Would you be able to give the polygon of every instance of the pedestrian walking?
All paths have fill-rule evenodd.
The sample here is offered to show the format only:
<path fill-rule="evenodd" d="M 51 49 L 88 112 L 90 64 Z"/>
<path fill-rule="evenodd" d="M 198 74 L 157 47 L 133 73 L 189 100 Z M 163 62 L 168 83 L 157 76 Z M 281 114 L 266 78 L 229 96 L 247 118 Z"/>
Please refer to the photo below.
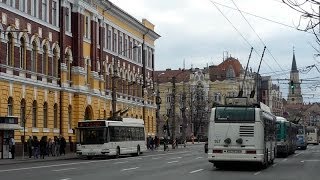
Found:
<path fill-rule="evenodd" d="M 39 157 L 40 151 L 39 153 L 40 149 L 40 143 L 37 137 L 38 136 L 34 136 L 33 145 L 34 149 L 33 147 L 34 158 L 36 159 L 40 158 Z"/>
<path fill-rule="evenodd" d="M 65 139 L 61 134 L 60 136 L 60 155 L 65 154 L 63 155 L 67 154 L 65 152 L 66 145 L 66 141 Z"/>
<path fill-rule="evenodd" d="M 55 148 L 55 155 L 58 156 L 60 155 L 60 140 L 56 135 L 54 138 L 54 142 L 55 146 L 54 144 Z"/>
<path fill-rule="evenodd" d="M 46 136 L 42 136 L 42 137 L 40 141 L 40 156 L 43 160 L 46 154 L 47 147 L 47 143 Z"/>
<path fill-rule="evenodd" d="M 33 153 L 33 140 L 31 136 L 29 136 L 29 139 L 27 141 L 27 146 L 28 150 L 29 158 L 31 158 Z"/>
<path fill-rule="evenodd" d="M 13 137 L 12 135 L 9 141 L 9 148 L 12 156 L 11 157 L 13 160 L 15 157 L 15 141 Z"/>

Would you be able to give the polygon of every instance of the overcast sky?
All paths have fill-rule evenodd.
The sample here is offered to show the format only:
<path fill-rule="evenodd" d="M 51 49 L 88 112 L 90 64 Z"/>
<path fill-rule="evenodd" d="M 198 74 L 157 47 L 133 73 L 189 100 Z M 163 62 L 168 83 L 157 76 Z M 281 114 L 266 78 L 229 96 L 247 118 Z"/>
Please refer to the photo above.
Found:
<path fill-rule="evenodd" d="M 236 8 L 231 0 L 134 0 L 110 0 L 115 4 L 139 20 L 146 18 L 155 25 L 155 31 L 162 36 L 156 42 L 155 70 L 163 70 L 167 68 L 175 69 L 182 68 L 185 60 L 185 68 L 197 67 L 202 68 L 208 65 L 216 65 L 222 62 L 223 58 L 223 52 L 227 51 L 229 55 L 239 60 L 243 67 L 245 67 L 249 56 L 251 45 L 254 49 L 249 66 L 252 67 L 253 71 L 257 71 L 264 45 L 265 43 L 268 49 L 265 55 L 260 72 L 263 75 L 271 75 L 273 79 L 280 79 L 289 78 L 289 72 L 290 71 L 294 46 L 298 68 L 303 68 L 310 65 L 316 64 L 320 60 L 314 57 L 315 51 L 310 44 L 316 47 L 318 47 L 312 34 L 307 33 L 250 15 L 244 14 L 254 31 L 250 27 L 246 21 L 238 11 L 218 5 L 219 8 L 244 37 L 239 34 L 214 5 L 215 2 L 231 7 Z M 243 11 L 294 27 L 298 25 L 300 15 L 284 4 L 279 0 L 234 0 L 235 4 Z M 316 90 L 309 88 L 317 82 L 309 82 L 309 84 L 303 84 L 304 101 L 309 102 L 320 101 L 320 99 L 313 98 L 313 93 L 316 97 L 320 96 L 320 87 Z M 306 79 L 314 78 L 318 81 L 320 74 L 314 67 L 311 71 L 305 74 L 300 73 L 300 79 Z M 288 93 L 288 86 L 285 81 L 278 81 L 274 80 L 273 83 L 280 85 L 285 99 Z M 263 44 L 258 38 L 262 38 Z"/>

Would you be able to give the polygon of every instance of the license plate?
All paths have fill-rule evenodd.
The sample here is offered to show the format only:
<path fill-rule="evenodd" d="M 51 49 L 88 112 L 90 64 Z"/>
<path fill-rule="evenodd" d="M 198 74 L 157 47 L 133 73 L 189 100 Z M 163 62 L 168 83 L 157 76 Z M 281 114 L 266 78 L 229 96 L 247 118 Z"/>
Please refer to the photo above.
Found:
<path fill-rule="evenodd" d="M 228 150 L 225 152 L 230 153 L 242 153 L 242 151 L 240 150 Z"/>

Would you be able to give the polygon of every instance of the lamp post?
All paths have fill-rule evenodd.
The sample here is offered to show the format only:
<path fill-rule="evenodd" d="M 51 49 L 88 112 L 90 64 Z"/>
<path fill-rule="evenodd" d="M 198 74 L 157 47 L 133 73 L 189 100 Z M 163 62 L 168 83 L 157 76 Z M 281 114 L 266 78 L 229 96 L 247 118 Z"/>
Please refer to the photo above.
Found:
<path fill-rule="evenodd" d="M 137 48 L 138 48 L 142 45 L 136 45 L 131 48 L 127 49 L 126 49 L 117 53 L 119 54 L 115 57 L 113 67 L 112 83 L 112 90 L 111 94 L 112 98 L 112 120 L 117 120 L 117 114 L 118 112 L 116 110 L 116 103 L 117 99 L 116 94 L 117 96 L 116 88 L 117 84 L 116 79 L 118 78 L 118 74 L 117 67 L 119 55 L 126 51 L 131 50 Z"/>

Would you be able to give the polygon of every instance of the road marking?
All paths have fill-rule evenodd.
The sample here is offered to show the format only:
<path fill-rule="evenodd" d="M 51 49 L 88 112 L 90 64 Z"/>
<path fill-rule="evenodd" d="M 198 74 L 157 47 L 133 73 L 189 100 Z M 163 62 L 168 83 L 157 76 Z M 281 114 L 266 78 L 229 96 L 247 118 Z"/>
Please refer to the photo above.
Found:
<path fill-rule="evenodd" d="M 277 165 L 277 164 L 276 163 L 271 166 L 274 167 Z"/>
<path fill-rule="evenodd" d="M 283 159 L 282 161 L 284 162 L 288 160 L 289 159 Z"/>
<path fill-rule="evenodd" d="M 180 162 L 178 161 L 172 161 L 168 162 L 168 164 Z"/>
<path fill-rule="evenodd" d="M 78 168 L 64 168 L 66 169 L 63 169 L 51 170 L 57 172 L 61 171 L 64 171 L 76 169 Z"/>
<path fill-rule="evenodd" d="M 30 167 L 20 168 L 10 169 L 0 170 L 0 173 L 5 172 L 17 171 L 26 170 L 35 169 L 48 168 L 55 167 L 68 166 L 73 165 L 86 164 L 102 162 L 117 161 L 120 159 L 106 159 L 108 160 L 103 160 L 85 161 L 71 163 L 57 164 L 52 165 L 38 166 Z M 149 157 L 164 156 L 177 154 L 181 154 L 190 153 L 187 151 L 181 151 L 183 152 L 169 153 L 161 154 L 151 155 L 147 155 L 142 157 Z M 122 158 L 125 159 L 129 160 L 132 159 L 137 159 L 137 157 L 129 157 L 127 158 Z"/>
<path fill-rule="evenodd" d="M 260 171 L 253 174 L 255 175 L 255 176 L 260 174 L 262 172 Z"/>
<path fill-rule="evenodd" d="M 204 157 L 198 157 L 195 159 L 202 159 Z"/>
<path fill-rule="evenodd" d="M 138 169 L 140 167 L 135 167 L 131 168 L 123 169 L 120 171 L 126 171 Z"/>
<path fill-rule="evenodd" d="M 174 159 L 181 159 L 183 157 L 176 157 L 172 158 L 169 158 L 173 160 Z"/>
<path fill-rule="evenodd" d="M 121 162 L 116 162 L 112 164 L 118 164 L 127 163 L 129 161 L 123 161 Z"/>
<path fill-rule="evenodd" d="M 71 178 L 63 178 L 65 179 L 60 179 L 63 180 L 71 180 Z"/>
<path fill-rule="evenodd" d="M 194 173 L 199 172 L 204 170 L 202 169 L 197 169 L 199 170 L 195 170 L 190 172 L 191 174 Z"/>
<path fill-rule="evenodd" d="M 303 161 L 299 161 L 303 163 L 304 162 L 319 162 L 320 160 L 301 160 Z"/>
<path fill-rule="evenodd" d="M 154 160 L 161 159 L 161 157 L 156 157 L 158 158 L 151 158 Z"/>
<path fill-rule="evenodd" d="M 297 153 L 299 154 L 295 154 L 294 157 L 296 157 L 302 154 L 303 153 Z"/>

